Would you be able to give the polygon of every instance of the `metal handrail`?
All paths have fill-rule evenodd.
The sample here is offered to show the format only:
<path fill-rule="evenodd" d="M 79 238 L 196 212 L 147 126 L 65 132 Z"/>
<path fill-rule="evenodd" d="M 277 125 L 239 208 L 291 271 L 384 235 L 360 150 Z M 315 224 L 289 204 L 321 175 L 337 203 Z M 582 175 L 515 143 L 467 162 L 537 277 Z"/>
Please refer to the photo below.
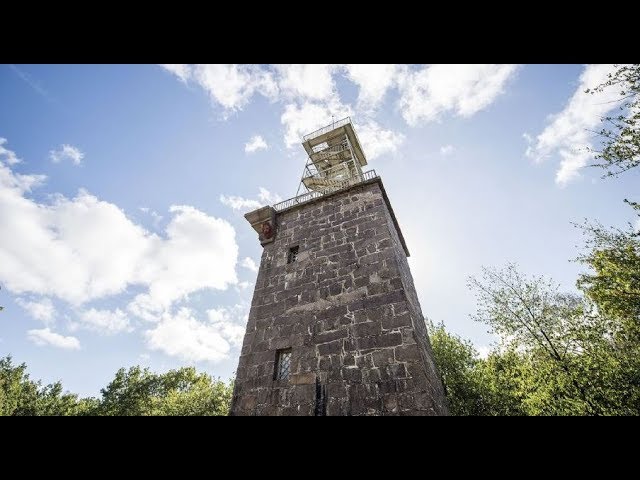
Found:
<path fill-rule="evenodd" d="M 342 119 L 332 123 L 302 137 L 305 142 L 322 135 L 336 128 L 338 128 L 347 124 L 352 123 L 350 117 L 346 117 Z"/>
<path fill-rule="evenodd" d="M 355 184 L 364 182 L 378 177 L 374 169 L 364 172 L 360 175 L 352 178 L 356 178 L 360 177 L 360 180 L 351 183 L 351 179 L 345 181 L 345 187 L 340 189 L 332 190 L 329 192 L 322 192 L 312 191 L 283 201 L 276 204 L 271 207 L 277 212 L 285 210 L 296 205 L 302 204 L 323 196 L 328 193 L 334 193 L 343 189 L 349 188 Z"/>
<path fill-rule="evenodd" d="M 336 145 L 315 151 L 308 156 L 312 157 L 316 157 L 321 155 L 319 154 L 331 154 L 338 153 L 348 148 L 347 147 L 346 141 L 345 143 L 341 143 Z"/>

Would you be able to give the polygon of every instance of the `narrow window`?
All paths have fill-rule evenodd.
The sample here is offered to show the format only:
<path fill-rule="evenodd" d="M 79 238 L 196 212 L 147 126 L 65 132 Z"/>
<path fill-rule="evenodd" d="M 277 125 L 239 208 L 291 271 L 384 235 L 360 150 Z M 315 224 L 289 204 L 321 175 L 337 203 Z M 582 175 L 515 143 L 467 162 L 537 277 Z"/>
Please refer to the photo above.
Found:
<path fill-rule="evenodd" d="M 279 380 L 288 380 L 290 372 L 291 356 L 291 348 L 285 349 L 277 350 L 276 355 L 276 361 L 275 366 L 274 379 Z"/>
<path fill-rule="evenodd" d="M 291 247 L 289 250 L 288 256 L 287 263 L 292 263 L 296 261 L 298 256 L 299 246 L 294 246 L 296 247 Z"/>

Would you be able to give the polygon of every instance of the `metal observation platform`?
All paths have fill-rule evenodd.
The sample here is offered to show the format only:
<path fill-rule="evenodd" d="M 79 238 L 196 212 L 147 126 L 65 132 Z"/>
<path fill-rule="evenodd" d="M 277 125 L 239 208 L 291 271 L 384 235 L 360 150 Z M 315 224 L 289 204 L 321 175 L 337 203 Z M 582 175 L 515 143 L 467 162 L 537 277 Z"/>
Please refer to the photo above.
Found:
<path fill-rule="evenodd" d="M 275 211 L 281 211 L 291 207 L 337 191 L 376 177 L 375 169 L 363 172 L 363 167 L 367 165 L 366 158 L 350 117 L 346 117 L 321 128 L 304 136 L 302 144 L 308 156 L 296 196 L 272 206 Z"/>

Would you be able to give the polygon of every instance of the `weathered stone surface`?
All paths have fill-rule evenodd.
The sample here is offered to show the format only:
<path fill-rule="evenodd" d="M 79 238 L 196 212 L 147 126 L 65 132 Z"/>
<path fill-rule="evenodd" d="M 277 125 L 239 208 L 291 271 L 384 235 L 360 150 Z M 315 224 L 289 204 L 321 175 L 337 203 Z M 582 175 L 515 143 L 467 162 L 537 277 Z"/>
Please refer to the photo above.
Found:
<path fill-rule="evenodd" d="M 425 325 L 406 257 L 407 253 L 381 181 L 377 179 L 278 213 L 275 240 L 264 247 L 237 373 L 231 415 L 447 415 L 446 401 L 439 375 L 434 363 Z M 275 380 L 277 349 L 292 349 L 289 380 Z M 287 264 L 289 248 L 299 247 L 297 261 Z"/>
<path fill-rule="evenodd" d="M 301 385 L 314 384 L 316 380 L 316 374 L 312 372 L 305 373 L 292 374 L 290 377 L 290 383 L 293 385 Z"/>

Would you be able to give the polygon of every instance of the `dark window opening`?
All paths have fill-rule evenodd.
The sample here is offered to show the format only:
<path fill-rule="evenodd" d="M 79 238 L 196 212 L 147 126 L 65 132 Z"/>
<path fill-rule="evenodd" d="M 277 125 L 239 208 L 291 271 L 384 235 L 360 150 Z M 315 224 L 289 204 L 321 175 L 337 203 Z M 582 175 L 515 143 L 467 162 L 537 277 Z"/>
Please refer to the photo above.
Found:
<path fill-rule="evenodd" d="M 292 263 L 296 261 L 298 256 L 299 246 L 294 246 L 296 247 L 291 247 L 289 250 L 288 256 L 287 263 Z"/>
<path fill-rule="evenodd" d="M 291 348 L 285 349 L 277 350 L 276 355 L 276 361 L 275 366 L 274 379 L 279 380 L 288 380 L 290 372 L 291 360 Z"/>

